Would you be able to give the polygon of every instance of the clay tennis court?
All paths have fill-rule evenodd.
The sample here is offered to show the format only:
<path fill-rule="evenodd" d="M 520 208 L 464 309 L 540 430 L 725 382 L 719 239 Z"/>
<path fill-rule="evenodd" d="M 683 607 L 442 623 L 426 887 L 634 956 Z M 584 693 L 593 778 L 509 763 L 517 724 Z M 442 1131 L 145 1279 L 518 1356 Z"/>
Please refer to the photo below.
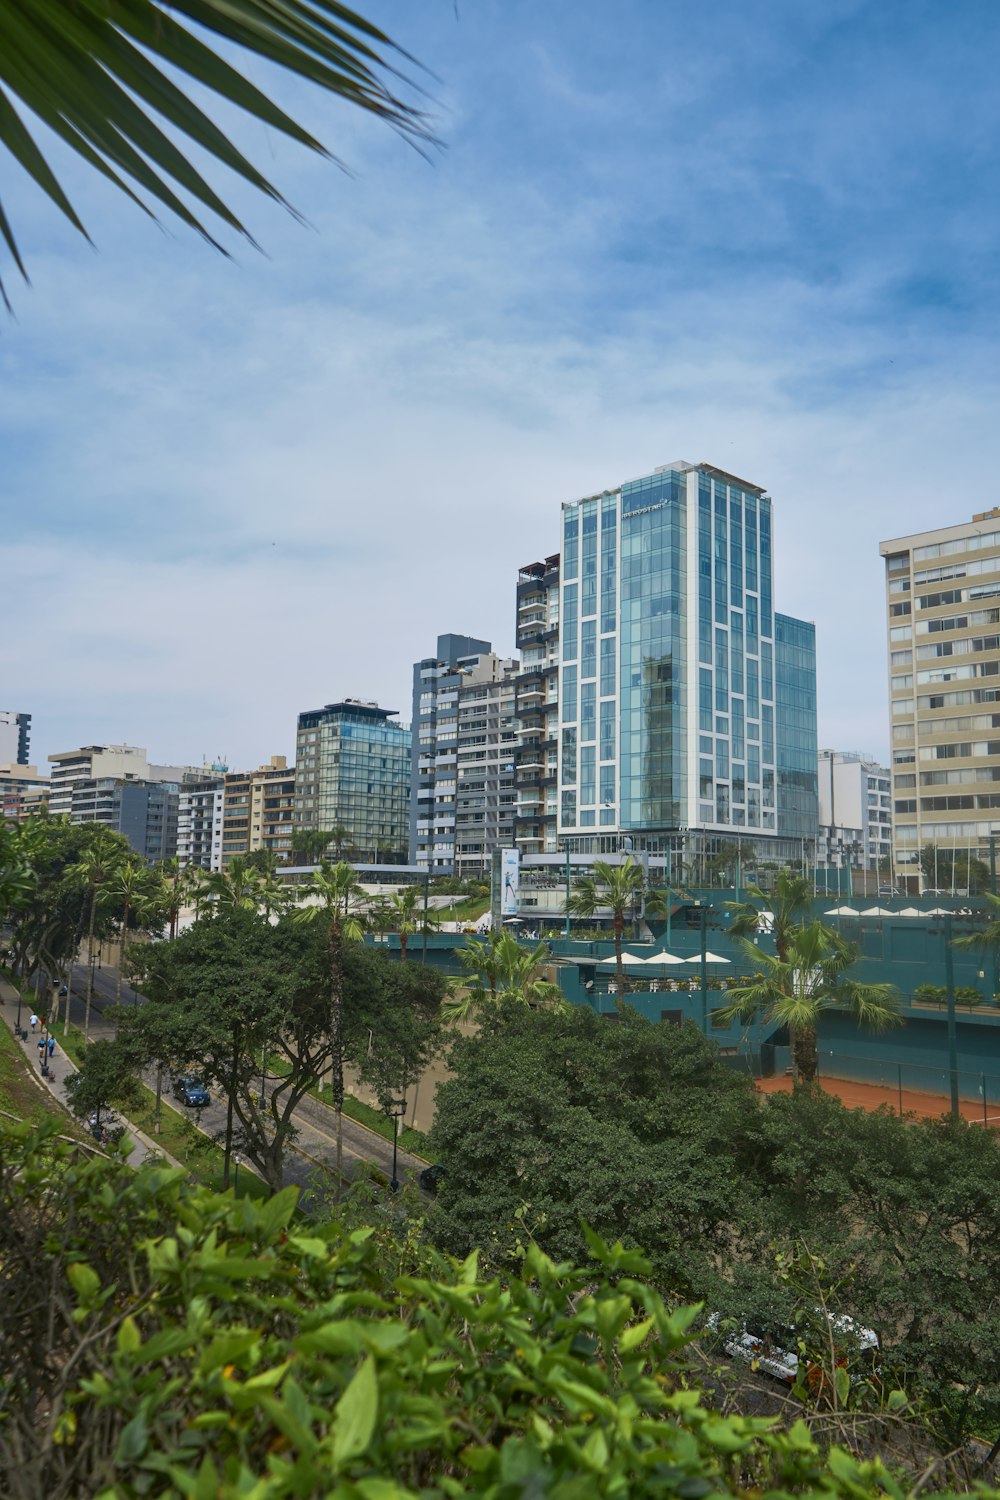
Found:
<path fill-rule="evenodd" d="M 898 1114 L 902 1098 L 902 1111 L 927 1119 L 950 1113 L 950 1100 L 945 1096 L 903 1087 L 901 1095 L 899 1088 L 824 1077 L 818 1080 L 819 1087 L 848 1107 L 874 1111 L 887 1105 Z M 959 1111 L 963 1118 L 990 1128 L 1000 1128 L 1000 1110 L 996 1104 L 988 1105 L 984 1121 L 983 1100 L 959 1099 Z M 788 1074 L 757 1080 L 757 1087 L 764 1093 L 791 1092 L 792 1080 Z"/>

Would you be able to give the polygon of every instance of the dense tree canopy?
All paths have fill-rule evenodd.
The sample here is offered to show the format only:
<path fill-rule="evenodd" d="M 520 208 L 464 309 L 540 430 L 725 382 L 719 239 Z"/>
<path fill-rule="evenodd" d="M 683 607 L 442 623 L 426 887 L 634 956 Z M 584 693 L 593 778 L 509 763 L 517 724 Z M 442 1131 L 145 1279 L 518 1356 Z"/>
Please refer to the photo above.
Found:
<path fill-rule="evenodd" d="M 222 908 L 201 919 L 172 943 L 152 945 L 144 951 L 143 987 L 150 1003 L 121 1017 L 119 1043 L 139 1064 L 165 1062 L 176 1071 L 194 1071 L 224 1091 L 238 1143 L 275 1190 L 281 1187 L 283 1154 L 294 1134 L 294 1109 L 329 1067 L 335 1051 L 330 1025 L 326 935 L 320 923 L 305 927 L 286 916 L 274 923 L 236 905 Z M 348 943 L 343 954 L 343 1056 L 385 1093 L 406 1086 L 423 1064 L 434 1039 L 443 981 L 432 971 L 412 965 L 400 966 L 359 944 Z"/>
<path fill-rule="evenodd" d="M 579 1258 L 586 1251 L 580 1220 L 649 1254 L 657 1281 L 670 1293 L 699 1298 L 723 1314 L 804 1325 L 829 1293 L 836 1308 L 879 1332 L 883 1370 L 933 1408 L 950 1437 L 970 1429 L 995 1435 L 1000 1427 L 1000 1158 L 998 1135 L 962 1121 L 902 1121 L 887 1112 L 852 1111 L 813 1089 L 763 1097 L 729 1068 L 694 1028 L 649 1023 L 626 1008 L 620 1023 L 581 1009 L 564 1016 L 510 1008 L 451 1049 L 456 1076 L 439 1088 L 433 1147 L 446 1172 L 429 1222 L 441 1247 L 461 1255 L 478 1246 L 498 1268 L 513 1264 L 530 1238 L 555 1257 Z M 792 1262 L 813 1268 L 805 1278 L 788 1275 Z"/>

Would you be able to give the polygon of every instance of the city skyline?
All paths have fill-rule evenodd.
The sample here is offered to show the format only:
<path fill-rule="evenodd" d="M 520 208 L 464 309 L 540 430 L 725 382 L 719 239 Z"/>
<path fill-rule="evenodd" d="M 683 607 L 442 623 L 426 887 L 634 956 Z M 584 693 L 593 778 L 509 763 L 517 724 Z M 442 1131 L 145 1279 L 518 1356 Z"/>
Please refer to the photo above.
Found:
<path fill-rule="evenodd" d="M 406 712 L 412 651 L 398 645 L 460 630 L 514 650 L 513 576 L 520 565 L 558 550 L 559 505 L 685 454 L 745 475 L 768 490 L 781 521 L 775 585 L 789 612 L 817 622 L 820 743 L 888 755 L 879 540 L 964 520 L 995 497 L 967 501 L 958 472 L 991 473 L 996 461 L 991 141 L 1000 109 L 988 79 L 1000 21 L 985 4 L 952 12 L 849 3 L 813 16 L 793 6 L 624 4 L 610 27 L 602 7 L 484 3 L 471 12 L 377 4 L 371 15 L 435 74 L 425 80 L 443 149 L 427 163 L 389 133 L 282 80 L 275 87 L 352 169 L 349 177 L 236 120 L 226 127 L 274 172 L 316 232 L 235 194 L 267 257 L 237 247 L 234 265 L 179 235 L 163 235 L 54 149 L 53 156 L 100 249 L 93 255 L 26 181 L 6 187 L 32 277 L 0 339 L 6 562 L 18 585 L 18 627 L 0 644 L 0 697 L 33 715 L 32 760 L 82 742 L 135 742 L 170 763 L 223 757 L 242 768 L 294 751 L 295 716 L 303 704 L 357 695 Z"/>

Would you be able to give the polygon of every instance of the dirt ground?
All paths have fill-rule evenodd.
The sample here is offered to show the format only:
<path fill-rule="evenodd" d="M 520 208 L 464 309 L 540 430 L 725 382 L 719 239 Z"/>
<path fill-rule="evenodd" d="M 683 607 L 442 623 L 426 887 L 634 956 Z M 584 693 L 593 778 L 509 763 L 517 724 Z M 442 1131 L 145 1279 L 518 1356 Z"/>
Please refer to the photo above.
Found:
<path fill-rule="evenodd" d="M 873 1111 L 888 1104 L 898 1114 L 902 1102 L 902 1112 L 924 1118 L 934 1118 L 950 1112 L 950 1101 L 941 1095 L 907 1088 L 899 1089 L 876 1084 L 870 1084 L 825 1077 L 818 1080 L 821 1089 L 840 1100 L 845 1106 Z M 995 1113 L 996 1105 L 988 1106 L 985 1118 L 982 1100 L 959 1099 L 959 1111 L 963 1118 L 990 1128 L 1000 1128 L 1000 1113 Z M 782 1075 L 757 1081 L 757 1087 L 764 1093 L 790 1092 L 792 1087 L 791 1076 Z"/>

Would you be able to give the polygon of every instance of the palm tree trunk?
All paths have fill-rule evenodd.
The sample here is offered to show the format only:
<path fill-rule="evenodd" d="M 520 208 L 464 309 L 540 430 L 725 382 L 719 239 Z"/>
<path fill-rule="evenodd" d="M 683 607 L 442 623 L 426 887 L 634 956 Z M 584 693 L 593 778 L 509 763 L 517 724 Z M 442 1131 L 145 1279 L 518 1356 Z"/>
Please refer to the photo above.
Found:
<path fill-rule="evenodd" d="M 614 934 L 616 961 L 616 985 L 617 999 L 619 1004 L 623 1002 L 625 993 L 625 978 L 623 962 L 623 911 L 619 908 L 614 908 Z"/>
<path fill-rule="evenodd" d="M 130 905 L 127 894 L 124 903 L 124 910 L 116 990 L 116 1006 L 120 1006 L 121 998 L 122 977 L 126 953 L 127 941 L 128 922 Z"/>
<path fill-rule="evenodd" d="M 332 913 L 328 933 L 328 956 L 330 991 L 331 1087 L 333 1103 L 337 1116 L 337 1135 L 335 1201 L 339 1203 L 341 1186 L 343 1161 L 342 1118 L 344 1095 L 343 1056 L 343 963 L 341 929 L 338 915 Z"/>
<path fill-rule="evenodd" d="M 86 1043 L 89 1039 L 89 1027 L 91 1004 L 93 992 L 95 955 L 94 946 L 94 935 L 96 915 L 97 887 L 96 882 L 92 889 L 88 933 L 88 980 L 85 999 L 85 1012 L 83 1038 Z"/>
<path fill-rule="evenodd" d="M 163 1066 L 162 1062 L 157 1064 L 156 1081 L 156 1090 L 155 1123 L 154 1128 L 155 1134 L 159 1135 L 161 1131 L 161 1109 Z"/>
<path fill-rule="evenodd" d="M 222 1190 L 227 1190 L 230 1184 L 230 1177 L 232 1154 L 234 1099 L 237 1083 L 239 1046 L 238 1039 L 238 1026 L 233 1027 L 233 1057 L 227 1093 L 227 1115 L 224 1148 L 224 1161 Z"/>
<path fill-rule="evenodd" d="M 800 1026 L 791 1031 L 790 1036 L 791 1051 L 796 1083 L 811 1084 L 815 1081 L 818 1070 L 817 1032 L 815 1026 Z"/>
<path fill-rule="evenodd" d="M 399 935 L 400 937 L 400 949 L 401 953 L 400 962 L 402 963 L 406 961 L 406 951 L 407 947 L 408 933 L 401 926 Z"/>

